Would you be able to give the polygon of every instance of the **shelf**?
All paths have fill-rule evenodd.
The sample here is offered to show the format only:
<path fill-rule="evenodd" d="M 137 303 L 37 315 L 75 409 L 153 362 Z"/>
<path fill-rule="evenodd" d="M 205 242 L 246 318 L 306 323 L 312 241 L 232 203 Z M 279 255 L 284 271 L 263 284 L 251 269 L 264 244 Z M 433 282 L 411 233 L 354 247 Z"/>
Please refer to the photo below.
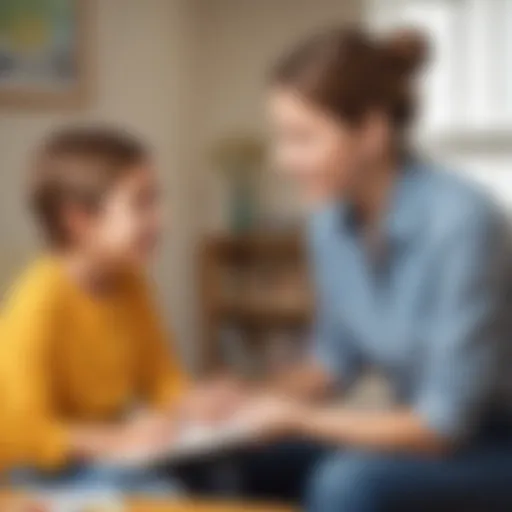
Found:
<path fill-rule="evenodd" d="M 215 308 L 215 314 L 223 320 L 232 320 L 247 323 L 258 323 L 267 325 L 272 324 L 299 324 L 308 323 L 311 316 L 311 308 L 305 306 L 301 308 L 284 308 L 280 309 L 269 307 L 249 307 L 242 305 L 226 305 Z"/>
<path fill-rule="evenodd" d="M 264 233 L 253 233 L 251 234 L 235 236 L 216 236 L 207 241 L 207 245 L 216 253 L 218 257 L 243 256 L 249 256 L 253 258 L 284 256 L 296 257 L 302 255 L 303 251 L 302 243 L 302 239 L 299 233 L 274 234 Z"/>
<path fill-rule="evenodd" d="M 307 329 L 312 315 L 312 304 L 306 254 L 301 233 L 296 231 L 285 232 L 257 232 L 241 235 L 215 235 L 206 237 L 201 245 L 200 257 L 201 273 L 201 303 L 203 319 L 202 326 L 204 334 L 202 352 L 203 368 L 212 369 L 222 366 L 224 362 L 221 338 L 228 326 L 236 327 L 247 342 L 271 339 L 273 331 L 289 331 L 294 335 Z"/>

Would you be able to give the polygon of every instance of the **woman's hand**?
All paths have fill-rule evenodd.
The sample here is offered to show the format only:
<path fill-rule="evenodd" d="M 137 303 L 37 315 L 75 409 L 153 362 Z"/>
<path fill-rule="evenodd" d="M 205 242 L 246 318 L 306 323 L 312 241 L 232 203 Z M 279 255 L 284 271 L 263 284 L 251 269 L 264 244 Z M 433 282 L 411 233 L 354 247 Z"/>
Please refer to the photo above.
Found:
<path fill-rule="evenodd" d="M 260 395 L 249 402 L 236 416 L 241 422 L 249 424 L 257 437 L 264 441 L 274 440 L 294 434 L 297 430 L 304 413 L 304 406 L 295 401 L 275 395 Z"/>
<path fill-rule="evenodd" d="M 250 394 L 247 388 L 239 381 L 226 377 L 203 383 L 198 385 L 183 398 L 178 410 L 182 420 L 189 421 L 211 423 L 215 423 L 228 419 L 248 401 Z"/>

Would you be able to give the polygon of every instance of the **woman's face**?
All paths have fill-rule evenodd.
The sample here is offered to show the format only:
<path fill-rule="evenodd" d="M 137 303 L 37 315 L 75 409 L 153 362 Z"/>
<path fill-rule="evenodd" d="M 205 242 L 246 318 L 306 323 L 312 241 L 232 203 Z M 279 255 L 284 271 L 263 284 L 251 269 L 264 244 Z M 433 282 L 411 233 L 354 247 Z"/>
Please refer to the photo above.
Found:
<path fill-rule="evenodd" d="M 308 202 L 322 202 L 334 196 L 345 195 L 362 180 L 365 175 L 364 169 L 370 166 L 384 142 L 378 128 L 378 123 L 369 120 L 356 128 L 348 126 L 285 87 L 272 90 L 269 101 L 269 114 L 274 133 L 273 150 L 274 160 L 278 168 L 292 176 L 297 182 L 302 194 Z"/>

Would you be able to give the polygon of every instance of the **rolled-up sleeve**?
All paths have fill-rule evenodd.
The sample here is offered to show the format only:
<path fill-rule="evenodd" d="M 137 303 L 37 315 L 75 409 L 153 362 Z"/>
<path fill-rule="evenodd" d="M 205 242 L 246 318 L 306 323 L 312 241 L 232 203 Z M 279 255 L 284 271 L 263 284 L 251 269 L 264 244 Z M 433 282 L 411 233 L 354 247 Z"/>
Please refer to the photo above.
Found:
<path fill-rule="evenodd" d="M 503 329 L 504 286 L 506 282 L 504 270 L 505 247 L 501 220 L 491 208 L 474 208 L 470 211 L 459 214 L 449 229 L 445 229 L 435 265 L 438 279 L 434 296 L 434 314 L 432 318 L 426 345 L 426 355 L 416 395 L 415 409 L 429 427 L 443 437 L 459 442 L 474 432 L 493 397 L 500 378 L 499 365 L 500 355 L 506 340 L 506 334 Z"/>
<path fill-rule="evenodd" d="M 337 386 L 347 390 L 357 379 L 360 374 L 361 366 L 361 360 L 358 352 L 353 345 L 349 343 L 349 337 L 335 321 L 334 315 L 330 316 L 328 311 L 323 311 L 319 306 L 311 336 L 312 342 L 311 349 L 312 357 L 329 375 Z"/>

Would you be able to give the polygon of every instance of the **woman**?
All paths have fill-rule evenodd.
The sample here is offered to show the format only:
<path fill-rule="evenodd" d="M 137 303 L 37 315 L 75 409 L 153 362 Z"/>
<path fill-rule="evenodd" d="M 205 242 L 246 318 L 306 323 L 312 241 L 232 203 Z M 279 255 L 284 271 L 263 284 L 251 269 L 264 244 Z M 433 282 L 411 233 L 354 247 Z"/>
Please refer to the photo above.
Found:
<path fill-rule="evenodd" d="M 314 347 L 311 358 L 281 380 L 287 391 L 286 400 L 276 394 L 255 400 L 247 410 L 265 437 L 276 440 L 300 437 L 318 446 L 329 445 L 339 449 L 326 450 L 302 446 L 253 454 L 245 460 L 248 488 L 273 495 L 303 491 L 310 512 L 364 512 L 438 510 L 486 512 L 512 510 L 512 436 L 507 416 L 511 388 L 507 385 L 511 335 L 504 311 L 508 281 L 501 219 L 492 202 L 468 183 L 414 155 L 407 141 L 416 108 L 413 92 L 414 78 L 426 55 L 425 43 L 412 32 L 403 32 L 386 41 L 377 41 L 359 30 L 335 30 L 310 39 L 278 65 L 270 92 L 270 116 L 275 128 L 275 151 L 278 163 L 300 183 L 313 207 L 310 224 L 310 240 L 318 302 Z M 396 405 L 387 411 L 364 411 L 319 403 L 318 397 L 336 388 L 346 391 L 368 365 L 388 375 L 396 396 Z"/>

